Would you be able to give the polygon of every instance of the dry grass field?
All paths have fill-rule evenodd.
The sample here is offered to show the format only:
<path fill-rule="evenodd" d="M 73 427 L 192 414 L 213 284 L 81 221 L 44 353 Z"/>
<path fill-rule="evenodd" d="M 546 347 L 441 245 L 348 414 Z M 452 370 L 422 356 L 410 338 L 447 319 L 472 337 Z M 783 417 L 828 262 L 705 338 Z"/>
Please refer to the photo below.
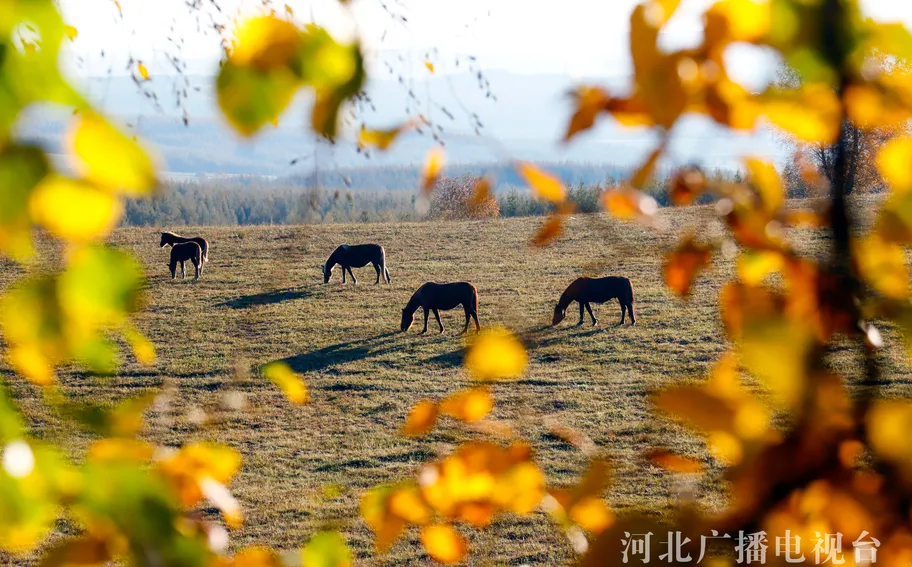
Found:
<path fill-rule="evenodd" d="M 246 526 L 231 534 L 231 548 L 260 544 L 288 550 L 302 545 L 315 530 L 329 524 L 339 526 L 355 552 L 357 565 L 432 564 L 412 530 L 383 557 L 373 553 L 371 532 L 358 516 L 358 499 L 373 485 L 414 475 L 422 462 L 444 455 L 461 441 L 481 435 L 446 419 L 427 437 L 412 440 L 397 433 L 410 407 L 423 397 L 440 397 L 470 385 L 462 364 L 462 309 L 442 313 L 446 333 L 438 335 L 432 317 L 428 335 L 419 336 L 421 311 L 408 334 L 398 333 L 400 312 L 413 291 L 425 281 L 472 281 L 479 289 L 481 326 L 502 324 L 519 333 L 529 349 L 530 365 L 522 380 L 494 385 L 496 403 L 492 417 L 510 422 L 533 447 L 550 483 L 573 483 L 583 471 L 586 460 L 580 451 L 549 432 L 549 420 L 582 431 L 614 459 L 614 479 L 605 496 L 616 512 L 635 508 L 661 513 L 673 503 L 674 479 L 638 456 L 646 449 L 660 444 L 705 461 L 709 470 L 697 486 L 701 503 L 710 508 L 725 504 L 717 465 L 710 460 L 699 437 L 650 410 L 645 394 L 673 382 L 701 380 L 727 347 L 717 309 L 717 291 L 733 274 L 733 261 L 717 257 L 711 270 L 698 277 L 690 301 L 681 300 L 665 288 L 661 276 L 662 257 L 688 225 L 713 214 L 709 206 L 662 211 L 670 230 L 660 233 L 598 215 L 574 217 L 564 234 L 546 249 L 533 249 L 527 243 L 543 219 L 508 219 L 472 222 L 255 227 L 161 227 L 186 235 L 202 234 L 211 241 L 210 260 L 201 279 L 171 280 L 157 229 L 117 230 L 110 244 L 137 254 L 148 275 L 147 303 L 136 324 L 158 347 L 157 363 L 145 368 L 126 355 L 117 377 L 90 376 L 72 367 L 60 375 L 66 391 L 76 399 L 111 402 L 161 387 L 165 395 L 148 412 L 144 437 L 165 445 L 208 439 L 228 444 L 243 455 L 243 468 L 231 487 L 246 512 Z M 471 565 L 565 565 L 574 555 L 568 542 L 543 512 L 526 517 L 504 516 L 485 532 L 469 531 Z M 633 281 L 638 318 L 637 326 L 615 327 L 621 312 L 616 302 L 594 307 L 600 325 L 578 327 L 575 303 L 559 328 L 550 327 L 551 309 L 564 288 L 580 275 L 624 275 Z M 342 285 L 338 268 L 329 285 L 323 285 L 319 266 L 339 243 L 377 242 L 385 246 L 393 284 L 374 285 L 374 268 L 355 269 L 359 285 Z M 0 366 L 14 396 L 28 414 L 36 436 L 60 440 L 78 456 L 90 439 L 44 409 L 35 389 Z M 272 384 L 250 370 L 272 360 L 284 360 L 305 376 L 312 397 L 304 407 L 292 406 Z M 891 395 L 908 395 L 912 376 L 900 335 L 886 328 L 884 357 L 891 370 L 883 391 Z M 851 379 L 858 375 L 859 361 L 849 348 L 836 345 L 831 363 Z M 802 250 L 812 254 L 827 245 L 824 233 L 796 232 Z M 23 274 L 19 267 L 0 259 L 0 290 Z M 246 402 L 240 411 L 224 407 L 224 399 L 242 394 Z"/>

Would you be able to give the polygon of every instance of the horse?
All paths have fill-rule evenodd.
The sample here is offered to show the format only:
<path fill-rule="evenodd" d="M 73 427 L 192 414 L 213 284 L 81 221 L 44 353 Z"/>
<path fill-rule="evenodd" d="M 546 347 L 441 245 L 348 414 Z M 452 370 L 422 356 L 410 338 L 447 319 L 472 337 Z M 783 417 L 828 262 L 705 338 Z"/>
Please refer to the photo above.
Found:
<path fill-rule="evenodd" d="M 592 326 L 598 325 L 590 303 L 602 303 L 617 298 L 621 307 L 622 315 L 619 325 L 624 324 L 626 312 L 630 314 L 631 324 L 635 326 L 634 301 L 632 285 L 629 279 L 625 277 L 607 276 L 609 277 L 597 278 L 581 277 L 572 282 L 563 293 L 554 309 L 552 326 L 556 326 L 565 318 L 567 307 L 574 301 L 579 302 L 580 318 L 576 326 L 582 326 L 584 319 L 584 307 L 592 319 Z"/>
<path fill-rule="evenodd" d="M 178 235 L 172 232 L 161 232 L 160 249 L 167 245 L 171 245 L 173 246 L 178 243 L 196 242 L 201 248 L 203 262 L 208 262 L 208 250 L 209 246 L 207 240 L 201 237 L 186 238 Z M 204 266 L 200 263 L 200 272 L 201 274 Z"/>
<path fill-rule="evenodd" d="M 364 267 L 370 262 L 376 270 L 377 279 L 375 285 L 380 283 L 381 275 L 387 283 L 391 283 L 391 277 L 386 266 L 384 246 L 373 244 L 352 245 L 342 244 L 334 250 L 322 267 L 324 283 L 328 283 L 336 264 L 342 265 L 342 284 L 346 283 L 346 270 L 356 286 L 357 280 L 350 268 L 355 267 Z"/>
<path fill-rule="evenodd" d="M 182 280 L 185 278 L 185 262 L 190 259 L 195 267 L 195 280 L 198 280 L 202 271 L 203 258 L 202 249 L 197 242 L 186 242 L 182 243 L 177 243 L 173 244 L 170 255 L 169 267 L 172 279 L 176 278 L 176 268 L 178 261 L 180 264 Z"/>
<path fill-rule="evenodd" d="M 478 309 L 478 296 L 476 287 L 468 282 L 441 283 L 427 282 L 418 288 L 402 311 L 402 316 L 400 328 L 403 333 L 408 331 L 412 324 L 415 311 L 420 307 L 424 309 L 424 328 L 420 334 L 427 333 L 429 313 L 433 312 L 440 328 L 440 333 L 445 332 L 441 321 L 438 310 L 450 310 L 461 304 L 465 312 L 465 325 L 460 335 L 466 333 L 468 329 L 470 318 L 474 319 L 476 334 L 480 329 L 477 313 Z"/>

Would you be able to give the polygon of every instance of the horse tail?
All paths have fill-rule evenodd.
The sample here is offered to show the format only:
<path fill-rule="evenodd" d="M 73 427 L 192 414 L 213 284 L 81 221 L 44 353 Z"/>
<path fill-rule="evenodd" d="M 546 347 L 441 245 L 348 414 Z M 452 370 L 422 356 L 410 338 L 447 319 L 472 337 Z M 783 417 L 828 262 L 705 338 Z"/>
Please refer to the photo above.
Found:
<path fill-rule="evenodd" d="M 204 262 L 208 262 L 208 249 L 209 245 L 208 242 L 204 238 L 203 242 L 203 246 L 201 247 L 202 255 L 202 261 Z"/>
<path fill-rule="evenodd" d="M 381 245 L 380 249 L 381 253 L 381 264 L 383 271 L 383 275 L 387 282 L 387 283 L 391 283 L 391 279 L 386 263 L 385 250 Z"/>
<path fill-rule="evenodd" d="M 634 295 L 632 287 L 632 284 L 628 278 L 627 280 L 627 286 L 628 302 L 631 312 L 632 317 L 636 318 L 636 312 L 635 308 Z"/>
<path fill-rule="evenodd" d="M 477 288 L 473 286 L 472 290 L 474 295 L 474 306 L 476 315 L 478 314 L 479 310 L 479 305 Z"/>

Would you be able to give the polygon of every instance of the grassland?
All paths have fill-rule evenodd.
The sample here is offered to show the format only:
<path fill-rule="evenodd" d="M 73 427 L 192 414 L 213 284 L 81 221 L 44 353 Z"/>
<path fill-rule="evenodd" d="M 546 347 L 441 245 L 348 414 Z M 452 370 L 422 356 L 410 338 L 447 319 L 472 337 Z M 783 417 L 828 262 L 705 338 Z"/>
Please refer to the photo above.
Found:
<path fill-rule="evenodd" d="M 358 565 L 431 564 L 411 531 L 384 557 L 373 554 L 371 533 L 357 515 L 360 494 L 374 485 L 414 475 L 422 462 L 444 455 L 460 441 L 480 435 L 448 420 L 426 438 L 408 440 L 397 433 L 410 407 L 423 397 L 440 397 L 469 385 L 462 363 L 462 310 L 442 313 L 446 333 L 419 336 L 420 320 L 407 335 L 398 333 L 400 309 L 423 281 L 472 281 L 479 289 L 481 325 L 503 324 L 520 333 L 529 348 L 530 366 L 522 380 L 496 385 L 494 418 L 507 421 L 533 446 L 550 483 L 571 483 L 582 473 L 587 458 L 547 429 L 550 420 L 582 431 L 614 459 L 614 481 L 605 495 L 614 510 L 646 509 L 660 514 L 673 503 L 674 479 L 638 457 L 647 448 L 662 444 L 705 461 L 708 468 L 698 487 L 701 504 L 711 508 L 725 504 L 717 465 L 708 458 L 700 438 L 650 410 L 645 393 L 676 382 L 702 379 L 727 347 L 718 314 L 717 291 L 733 273 L 732 259 L 717 257 L 712 269 L 697 278 L 692 298 L 682 301 L 665 288 L 661 278 L 662 256 L 686 227 L 712 215 L 709 206 L 663 211 L 669 230 L 658 232 L 595 215 L 575 217 L 554 245 L 535 250 L 527 243 L 542 219 L 516 219 L 467 222 L 307 226 L 179 228 L 179 234 L 202 234 L 211 240 L 210 260 L 200 281 L 169 279 L 166 250 L 159 249 L 156 229 L 119 229 L 110 244 L 137 254 L 148 273 L 147 305 L 136 322 L 159 349 L 156 365 L 145 368 L 126 356 L 117 378 L 91 376 L 70 367 L 61 374 L 66 391 L 76 399 L 110 402 L 157 388 L 164 394 L 148 414 L 144 437 L 169 446 L 203 439 L 224 442 L 241 452 L 244 467 L 231 487 L 247 514 L 246 526 L 231 535 L 231 549 L 258 543 L 288 550 L 302 545 L 315 530 L 327 524 L 339 525 L 356 553 Z M 528 517 L 504 517 L 484 532 L 469 531 L 473 565 L 564 565 L 573 555 L 570 545 L 542 512 Z M 549 327 L 551 310 L 560 293 L 577 275 L 625 275 L 632 280 L 637 303 L 638 325 L 615 327 L 621 312 L 616 302 L 595 307 L 600 326 L 576 327 L 575 304 L 560 327 Z M 386 248 L 393 285 L 375 285 L 372 267 L 356 270 L 358 285 L 341 285 L 339 272 L 324 286 L 319 266 L 339 243 L 378 242 Z M 35 435 L 65 443 L 76 459 L 90 438 L 44 410 L 34 389 L 0 366 L 16 400 L 29 415 Z M 273 385 L 249 371 L 254 365 L 281 359 L 306 376 L 312 399 L 303 408 L 290 405 Z M 908 395 L 912 376 L 899 335 L 886 328 L 884 358 L 891 372 L 883 390 L 890 395 Z M 851 350 L 837 344 L 831 364 L 850 379 L 858 374 L 859 362 Z M 826 246 L 826 234 L 804 231 L 795 235 L 803 251 L 816 254 Z M 20 267 L 0 262 L 0 290 L 22 275 Z M 223 400 L 240 392 L 247 402 L 241 410 L 226 408 Z"/>

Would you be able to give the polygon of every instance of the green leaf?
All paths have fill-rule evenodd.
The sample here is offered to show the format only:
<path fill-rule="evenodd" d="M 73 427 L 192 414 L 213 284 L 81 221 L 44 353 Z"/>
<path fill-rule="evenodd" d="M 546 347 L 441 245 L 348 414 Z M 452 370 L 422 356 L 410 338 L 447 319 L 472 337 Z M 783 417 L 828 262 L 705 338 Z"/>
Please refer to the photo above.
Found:
<path fill-rule="evenodd" d="M 351 565 L 351 553 L 342 535 L 336 531 L 323 531 L 314 535 L 302 551 L 302 567 L 347 567 Z"/>
<path fill-rule="evenodd" d="M 241 67 L 228 60 L 222 67 L 219 73 L 216 86 L 219 106 L 231 125 L 242 135 L 249 137 L 257 133 L 261 127 L 278 117 L 290 104 L 300 83 L 289 69 L 281 69 L 263 72 L 249 67 Z"/>

